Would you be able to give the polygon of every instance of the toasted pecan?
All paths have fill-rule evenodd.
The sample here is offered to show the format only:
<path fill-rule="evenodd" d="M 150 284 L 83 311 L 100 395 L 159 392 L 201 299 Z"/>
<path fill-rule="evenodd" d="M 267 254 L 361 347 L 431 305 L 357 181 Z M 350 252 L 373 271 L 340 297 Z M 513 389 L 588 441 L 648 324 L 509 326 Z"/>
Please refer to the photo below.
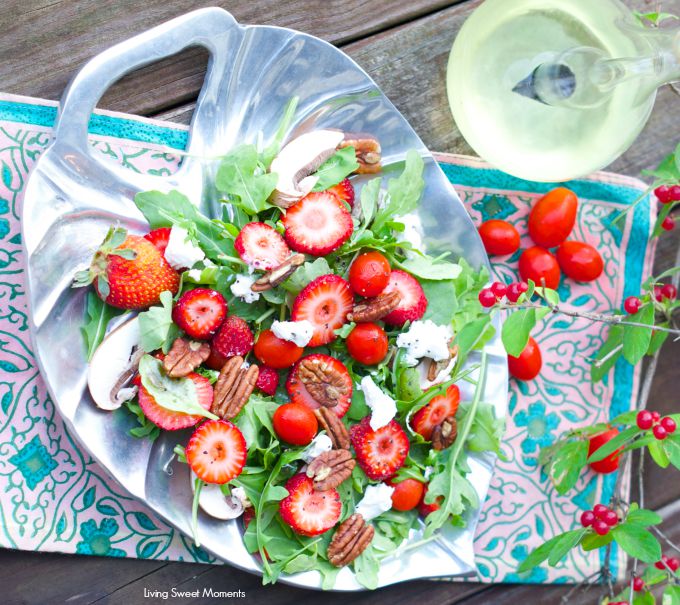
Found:
<path fill-rule="evenodd" d="M 349 450 L 343 449 L 333 449 L 319 455 L 309 463 L 306 472 L 307 476 L 313 479 L 314 489 L 321 491 L 325 491 L 336 487 L 350 477 L 355 466 L 355 462 Z"/>
<path fill-rule="evenodd" d="M 252 284 L 250 289 L 254 292 L 262 292 L 274 288 L 290 277 L 305 260 L 304 254 L 297 253 L 293 255 L 276 268 L 270 270 Z"/>
<path fill-rule="evenodd" d="M 325 408 L 321 407 L 314 411 L 319 423 L 331 440 L 334 449 L 349 449 L 350 445 L 350 439 L 348 431 L 342 421 L 331 408 Z"/>
<path fill-rule="evenodd" d="M 300 361 L 298 367 L 298 377 L 309 393 L 322 407 L 335 407 L 341 398 L 349 394 L 348 387 L 344 377 L 333 365 L 329 364 L 322 360 L 314 358 L 305 358 Z"/>
<path fill-rule="evenodd" d="M 355 172 L 359 174 L 373 174 L 381 171 L 381 147 L 379 142 L 373 135 L 362 133 L 345 133 L 345 137 L 338 147 L 342 149 L 350 146 L 354 147 L 357 161 L 359 165 Z"/>
<path fill-rule="evenodd" d="M 431 437 L 432 447 L 436 450 L 442 450 L 447 448 L 453 444 L 457 436 L 457 422 L 454 416 L 449 416 L 433 428 Z"/>
<path fill-rule="evenodd" d="M 396 291 L 382 294 L 375 297 L 364 299 L 356 303 L 347 317 L 349 321 L 353 321 L 358 323 L 365 322 L 371 322 L 379 320 L 385 317 L 399 305 L 400 299 L 400 294 Z"/>
<path fill-rule="evenodd" d="M 181 338 L 177 338 L 168 352 L 163 361 L 163 366 L 169 377 L 175 378 L 184 377 L 192 372 L 210 356 L 210 345 L 206 342 L 202 342 Z"/>
<path fill-rule="evenodd" d="M 234 418 L 241 410 L 254 390 L 259 374 L 259 367 L 254 364 L 246 367 L 243 358 L 239 356 L 235 356 L 228 359 L 222 368 L 214 388 L 213 401 L 211 408 L 211 412 L 227 420 Z"/>
<path fill-rule="evenodd" d="M 354 513 L 337 528 L 329 545 L 327 551 L 327 555 L 331 564 L 337 567 L 342 567 L 347 565 L 353 561 L 368 547 L 374 536 L 374 529 L 371 525 L 367 525 L 361 514 Z"/>

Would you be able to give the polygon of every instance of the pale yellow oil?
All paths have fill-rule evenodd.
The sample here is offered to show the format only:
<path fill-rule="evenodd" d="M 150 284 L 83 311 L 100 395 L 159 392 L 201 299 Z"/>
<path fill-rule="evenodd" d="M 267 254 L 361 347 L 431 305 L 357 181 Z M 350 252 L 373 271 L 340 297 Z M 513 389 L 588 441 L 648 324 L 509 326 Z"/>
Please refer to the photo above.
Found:
<path fill-rule="evenodd" d="M 512 92 L 512 87 L 555 53 L 579 46 L 602 48 L 610 57 L 634 56 L 639 52 L 632 37 L 619 25 L 631 16 L 621 4 L 607 0 L 487 0 L 467 21 L 455 41 L 449 60 L 447 75 L 448 97 L 456 124 L 467 141 L 480 156 L 500 169 L 524 179 L 540 181 L 561 181 L 582 176 L 607 165 L 628 148 L 643 126 L 653 105 L 654 95 L 641 94 L 636 81 L 620 84 L 603 105 L 588 109 L 552 107 Z"/>

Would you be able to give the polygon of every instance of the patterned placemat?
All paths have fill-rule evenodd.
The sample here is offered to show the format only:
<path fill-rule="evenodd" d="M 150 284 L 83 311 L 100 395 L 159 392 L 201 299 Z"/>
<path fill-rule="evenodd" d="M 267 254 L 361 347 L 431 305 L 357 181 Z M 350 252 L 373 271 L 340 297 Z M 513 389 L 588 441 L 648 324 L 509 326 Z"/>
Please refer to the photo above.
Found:
<path fill-rule="evenodd" d="M 56 103 L 0 94 L 0 546 L 17 549 L 168 560 L 216 562 L 137 500 L 133 499 L 91 459 L 64 426 L 34 364 L 28 327 L 20 227 L 22 193 L 31 167 L 50 141 Z M 478 530 L 476 548 L 481 582 L 567 582 L 583 580 L 600 566 L 599 554 L 572 553 L 557 569 L 537 569 L 520 577 L 514 572 L 518 564 L 542 539 L 574 526 L 578 511 L 610 496 L 616 477 L 584 474 L 573 496 L 558 497 L 537 465 L 538 450 L 571 426 L 604 420 L 629 408 L 638 387 L 639 374 L 621 360 L 606 381 L 593 386 L 589 381 L 588 362 L 602 344 L 605 327 L 573 318 L 551 317 L 535 335 L 544 353 L 544 368 L 539 378 L 529 383 L 511 382 L 508 425 L 503 449 L 507 459 L 498 464 Z M 588 178 L 566 184 L 580 196 L 579 215 L 574 237 L 595 245 L 605 258 L 605 275 L 588 287 L 565 279 L 560 286 L 561 297 L 573 305 L 589 311 L 618 308 L 625 297 L 639 292 L 641 281 L 651 268 L 653 249 L 649 242 L 654 209 L 646 199 L 618 226 L 611 219 L 638 197 L 645 185 L 635 179 L 600 172 Z M 178 158 L 172 151 L 185 148 L 188 131 L 182 126 L 102 111 L 91 120 L 92 145 L 111 159 L 137 171 L 167 174 L 176 168 Z M 493 169 L 475 158 L 445 155 L 437 157 L 476 222 L 495 217 L 510 220 L 524 234 L 530 204 L 553 186 L 520 180 Z M 498 279 L 515 280 L 518 254 L 493 263 Z M 623 560 L 617 555 L 613 572 L 621 572 Z"/>

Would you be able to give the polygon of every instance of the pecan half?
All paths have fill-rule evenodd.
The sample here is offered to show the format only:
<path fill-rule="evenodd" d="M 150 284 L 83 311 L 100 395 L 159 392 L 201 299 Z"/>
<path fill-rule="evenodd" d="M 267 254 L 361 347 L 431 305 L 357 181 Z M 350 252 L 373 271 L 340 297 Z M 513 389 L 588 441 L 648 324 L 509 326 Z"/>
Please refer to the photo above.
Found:
<path fill-rule="evenodd" d="M 341 148 L 351 146 L 355 148 L 356 157 L 359 167 L 355 172 L 359 174 L 372 174 L 381 171 L 381 147 L 379 142 L 373 135 L 362 133 L 345 133 L 345 137 L 338 147 Z"/>
<path fill-rule="evenodd" d="M 431 439 L 433 449 L 438 450 L 442 450 L 447 448 L 454 443 L 457 436 L 457 422 L 453 416 L 449 416 L 436 426 L 434 428 L 432 432 Z"/>
<path fill-rule="evenodd" d="M 305 262 L 305 255 L 299 253 L 292 256 L 277 267 L 269 271 L 251 285 L 252 292 L 262 292 L 274 288 L 287 279 Z"/>
<path fill-rule="evenodd" d="M 344 378 L 334 367 L 321 360 L 308 358 L 302 360 L 298 366 L 298 374 L 299 378 L 311 396 L 323 407 L 333 407 L 337 405 L 341 397 L 345 396 L 349 394 L 349 390 Z"/>
<path fill-rule="evenodd" d="M 332 443 L 333 449 L 349 449 L 350 445 L 350 439 L 348 431 L 342 421 L 331 408 L 326 408 L 322 407 L 314 410 L 314 412 L 320 425 L 325 431 Z"/>
<path fill-rule="evenodd" d="M 387 293 L 381 294 L 375 297 L 364 299 L 356 303 L 351 312 L 347 315 L 347 319 L 358 323 L 363 322 L 372 322 L 383 318 L 391 312 L 398 306 L 401 299 L 399 292 L 395 291 Z"/>
<path fill-rule="evenodd" d="M 369 545 L 373 538 L 374 534 L 374 529 L 371 525 L 367 525 L 361 514 L 355 513 L 348 518 L 338 527 L 333 536 L 327 550 L 327 555 L 331 564 L 337 567 L 342 567 L 347 565 L 357 558 Z"/>
<path fill-rule="evenodd" d="M 163 361 L 163 366 L 169 377 L 176 378 L 185 377 L 195 369 L 209 357 L 210 353 L 210 345 L 206 342 L 193 341 L 182 338 L 177 338 Z"/>
<path fill-rule="evenodd" d="M 307 476 L 313 479 L 314 490 L 325 491 L 336 487 L 351 476 L 355 463 L 349 450 L 345 449 L 335 449 L 324 452 L 310 462 L 306 472 Z"/>
<path fill-rule="evenodd" d="M 235 356 L 227 360 L 221 370 L 214 388 L 213 401 L 211 408 L 211 412 L 226 420 L 234 418 L 241 410 L 254 390 L 259 374 L 259 368 L 254 363 L 245 369 L 243 357 Z"/>
<path fill-rule="evenodd" d="M 427 379 L 431 382 L 435 380 L 440 371 L 444 369 L 449 363 L 458 353 L 458 345 L 450 345 L 449 348 L 449 356 L 446 360 L 438 361 L 431 359 L 428 368 Z"/>

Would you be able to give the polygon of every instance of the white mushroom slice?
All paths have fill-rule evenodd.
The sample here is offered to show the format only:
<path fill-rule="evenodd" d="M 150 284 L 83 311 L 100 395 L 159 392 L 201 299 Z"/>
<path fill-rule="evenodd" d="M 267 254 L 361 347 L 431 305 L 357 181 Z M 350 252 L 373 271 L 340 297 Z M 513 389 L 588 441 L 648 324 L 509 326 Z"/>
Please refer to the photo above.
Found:
<path fill-rule="evenodd" d="M 311 176 L 335 151 L 344 138 L 343 132 L 338 130 L 324 129 L 319 129 L 301 135 L 285 145 L 271 164 L 270 172 L 278 174 L 278 181 L 275 190 L 272 195 L 272 202 L 283 208 L 288 208 L 310 192 L 317 181 L 317 177 Z"/>
<path fill-rule="evenodd" d="M 244 507 L 242 502 L 239 498 L 232 496 L 225 496 L 222 492 L 219 484 L 204 483 L 201 489 L 199 500 L 199 507 L 207 514 L 215 518 L 223 520 L 230 520 L 240 517 L 244 511 Z M 195 492 L 195 483 L 197 476 L 191 471 L 191 481 L 192 493 Z"/>
<path fill-rule="evenodd" d="M 105 410 L 111 411 L 120 407 L 124 401 L 131 398 L 135 393 L 129 383 L 136 371 L 143 351 L 138 347 L 140 337 L 137 316 L 122 324 L 105 337 L 96 350 L 91 360 L 88 371 L 88 385 L 90 393 L 97 406 Z"/>

